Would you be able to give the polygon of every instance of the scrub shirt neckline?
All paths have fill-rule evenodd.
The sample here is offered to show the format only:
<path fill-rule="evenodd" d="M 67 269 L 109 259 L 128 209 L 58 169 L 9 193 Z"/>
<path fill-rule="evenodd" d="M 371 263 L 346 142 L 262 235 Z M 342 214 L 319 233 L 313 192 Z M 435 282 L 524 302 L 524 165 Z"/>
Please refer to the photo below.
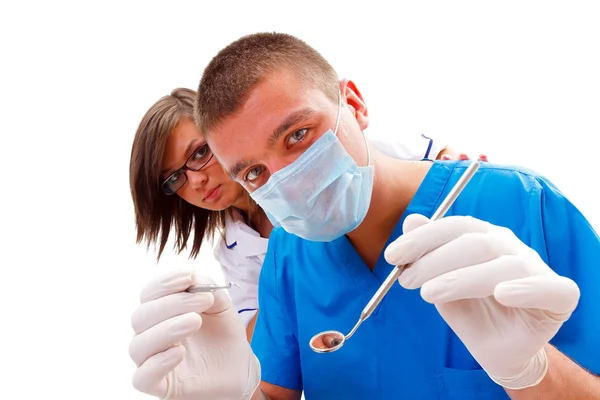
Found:
<path fill-rule="evenodd" d="M 390 236 L 386 242 L 384 249 L 392 242 L 402 235 L 402 226 L 406 217 L 411 214 L 416 213 L 431 217 L 441 198 L 454 168 L 458 165 L 454 161 L 451 166 L 448 162 L 434 161 L 409 204 L 399 220 Z M 346 236 L 339 238 L 342 257 L 342 261 L 349 273 L 359 286 L 368 294 L 369 298 L 388 276 L 394 266 L 386 262 L 383 250 L 378 258 L 375 266 L 371 272 L 367 266 L 358 254 Z"/>

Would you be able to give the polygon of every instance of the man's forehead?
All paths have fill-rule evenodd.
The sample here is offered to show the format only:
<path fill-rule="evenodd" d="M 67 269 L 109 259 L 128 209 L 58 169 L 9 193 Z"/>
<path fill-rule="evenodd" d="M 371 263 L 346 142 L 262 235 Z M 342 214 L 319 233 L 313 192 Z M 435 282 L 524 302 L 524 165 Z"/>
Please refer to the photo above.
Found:
<path fill-rule="evenodd" d="M 309 83 L 306 79 L 303 79 L 299 73 L 291 69 L 282 68 L 271 72 L 264 75 L 260 81 L 250 90 L 241 108 L 253 112 L 263 109 L 272 111 L 274 107 L 278 106 L 279 108 L 292 107 L 300 107 L 304 103 L 309 106 L 314 106 L 313 102 L 321 100 L 327 97 L 324 92 L 313 83 Z"/>
<path fill-rule="evenodd" d="M 276 72 L 269 74 L 254 87 L 240 108 L 233 114 L 224 118 L 216 129 L 209 136 L 209 142 L 215 154 L 225 169 L 230 173 L 251 162 L 255 162 L 263 157 L 269 145 L 269 140 L 273 135 L 274 131 L 282 126 L 293 114 L 304 114 L 305 119 L 313 115 L 327 112 L 327 105 L 331 102 L 322 91 L 316 88 L 310 87 L 299 80 L 296 75 L 286 70 L 281 70 Z"/>

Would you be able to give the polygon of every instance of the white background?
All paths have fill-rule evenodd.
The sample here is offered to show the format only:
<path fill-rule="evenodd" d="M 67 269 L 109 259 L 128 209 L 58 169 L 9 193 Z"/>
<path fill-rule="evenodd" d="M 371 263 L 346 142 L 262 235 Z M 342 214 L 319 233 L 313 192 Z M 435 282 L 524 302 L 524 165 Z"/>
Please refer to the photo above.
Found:
<path fill-rule="evenodd" d="M 484 151 L 492 161 L 526 165 L 550 177 L 599 229 L 597 146 L 600 124 L 600 10 L 597 2 L 517 1 L 490 2 L 445 1 L 391 2 L 387 8 L 374 1 L 304 1 L 268 2 L 194 1 L 3 2 L 0 11 L 0 108 L 2 192 L 2 234 L 0 260 L 2 398 L 35 399 L 56 396 L 63 399 L 146 399 L 129 384 L 134 368 L 126 350 L 132 333 L 129 320 L 142 285 L 155 273 L 188 263 L 186 256 L 175 257 L 167 249 L 164 260 L 157 265 L 153 254 L 135 245 L 132 204 L 128 184 L 128 164 L 133 135 L 143 114 L 152 103 L 176 86 L 196 88 L 204 66 L 219 49 L 245 33 L 274 30 L 295 34 L 314 46 L 337 68 L 340 76 L 354 79 L 370 107 L 372 124 L 367 133 L 396 139 L 422 133 L 442 138 L 473 156 Z M 206 249 L 194 266 L 218 277 L 219 271 Z"/>

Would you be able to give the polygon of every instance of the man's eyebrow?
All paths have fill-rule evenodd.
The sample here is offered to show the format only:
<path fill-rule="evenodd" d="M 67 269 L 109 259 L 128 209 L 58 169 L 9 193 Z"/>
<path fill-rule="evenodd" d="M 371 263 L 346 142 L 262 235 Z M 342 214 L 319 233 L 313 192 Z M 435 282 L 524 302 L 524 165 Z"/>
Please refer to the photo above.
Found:
<path fill-rule="evenodd" d="M 309 107 L 294 112 L 288 115 L 282 123 L 272 131 L 274 132 L 271 135 L 268 140 L 268 147 L 270 147 L 278 140 L 280 136 L 287 132 L 291 127 L 309 118 L 317 112 Z"/>
<path fill-rule="evenodd" d="M 270 147 L 285 133 L 293 126 L 309 118 L 317 112 L 309 107 L 294 112 L 288 115 L 283 122 L 274 129 L 268 140 L 268 147 Z M 249 166 L 258 162 L 251 160 L 242 160 L 233 165 L 228 171 L 229 176 L 234 180 L 235 180 L 240 172 Z"/>
<path fill-rule="evenodd" d="M 232 180 L 236 180 L 237 177 L 239 173 L 250 165 L 252 165 L 254 162 L 250 160 L 243 160 L 236 163 L 228 170 L 228 174 Z"/>

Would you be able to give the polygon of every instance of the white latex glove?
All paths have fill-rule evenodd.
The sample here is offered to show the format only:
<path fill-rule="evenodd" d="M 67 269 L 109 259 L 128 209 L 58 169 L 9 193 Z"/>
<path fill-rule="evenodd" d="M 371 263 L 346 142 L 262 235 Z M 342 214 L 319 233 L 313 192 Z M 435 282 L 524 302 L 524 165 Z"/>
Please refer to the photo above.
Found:
<path fill-rule="evenodd" d="M 440 314 L 468 349 L 474 358 L 495 382 L 507 389 L 520 389 L 537 385 L 547 373 L 547 357 L 543 347 L 554 336 L 576 307 L 579 299 L 579 288 L 572 280 L 559 276 L 547 266 L 535 251 L 524 244 L 507 228 L 499 227 L 471 217 L 452 216 L 431 222 L 423 215 L 414 214 L 407 217 L 403 226 L 404 234 L 386 248 L 384 257 L 392 265 L 413 264 L 397 279 L 402 287 L 409 289 L 421 288 L 421 295 L 424 300 L 435 305 Z"/>
<path fill-rule="evenodd" d="M 184 291 L 191 286 L 200 283 L 215 283 L 209 278 L 197 275 L 190 269 L 169 272 L 154 279 L 145 286 L 141 294 L 141 304 L 132 314 L 132 324 L 135 334 L 130 345 L 130 356 L 138 367 L 133 377 L 133 385 L 137 390 L 165 400 L 212 400 L 216 399 L 231 400 L 249 400 L 260 382 L 260 366 L 247 341 L 244 327 L 225 292 L 221 290 L 214 293 L 189 293 Z"/>

